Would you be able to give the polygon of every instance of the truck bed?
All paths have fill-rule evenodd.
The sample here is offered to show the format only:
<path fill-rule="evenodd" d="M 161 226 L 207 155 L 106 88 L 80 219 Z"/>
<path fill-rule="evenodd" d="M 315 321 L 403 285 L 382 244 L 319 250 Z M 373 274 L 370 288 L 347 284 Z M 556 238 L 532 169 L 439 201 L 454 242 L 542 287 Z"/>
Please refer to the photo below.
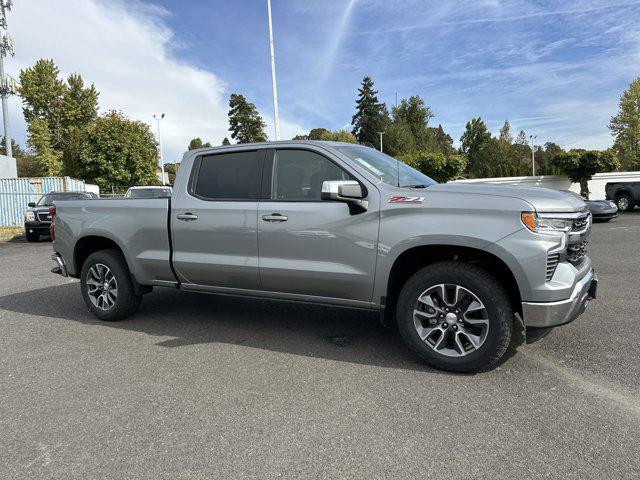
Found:
<path fill-rule="evenodd" d="M 64 201 L 56 202 L 56 245 L 62 255 L 68 259 L 75 258 L 74 251 L 64 251 L 71 248 L 80 237 L 79 245 L 75 249 L 81 248 L 81 241 L 94 235 L 108 238 L 118 245 L 124 254 L 135 278 L 142 284 L 152 285 L 161 282 L 176 282 L 170 266 L 170 240 L 168 224 L 169 220 L 170 198 L 158 198 L 156 199 L 99 199 Z M 70 275 L 78 276 L 74 260 L 67 265 Z"/>

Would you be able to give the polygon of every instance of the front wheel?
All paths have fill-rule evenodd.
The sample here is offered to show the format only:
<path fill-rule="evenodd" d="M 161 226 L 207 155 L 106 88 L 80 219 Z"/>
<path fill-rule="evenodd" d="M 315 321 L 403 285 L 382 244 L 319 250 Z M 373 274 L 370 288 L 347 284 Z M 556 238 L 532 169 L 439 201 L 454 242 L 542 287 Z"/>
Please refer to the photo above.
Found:
<path fill-rule="evenodd" d="M 634 204 L 632 199 L 630 195 L 626 194 L 622 194 L 617 197 L 616 203 L 619 210 L 624 212 L 628 212 L 634 210 Z"/>
<path fill-rule="evenodd" d="M 121 320 L 130 316 L 137 310 L 141 301 L 141 295 L 136 295 L 134 289 L 130 273 L 123 255 L 118 250 L 103 250 L 91 254 L 84 263 L 81 272 L 81 290 L 84 301 L 93 314 L 102 320 L 109 321 Z"/>
<path fill-rule="evenodd" d="M 515 317 L 510 300 L 504 288 L 494 277 L 480 267 L 459 262 L 448 261 L 433 264 L 418 271 L 405 284 L 398 299 L 397 318 L 399 330 L 405 342 L 420 358 L 436 368 L 458 372 L 471 372 L 483 370 L 493 367 L 505 353 L 511 341 Z"/>

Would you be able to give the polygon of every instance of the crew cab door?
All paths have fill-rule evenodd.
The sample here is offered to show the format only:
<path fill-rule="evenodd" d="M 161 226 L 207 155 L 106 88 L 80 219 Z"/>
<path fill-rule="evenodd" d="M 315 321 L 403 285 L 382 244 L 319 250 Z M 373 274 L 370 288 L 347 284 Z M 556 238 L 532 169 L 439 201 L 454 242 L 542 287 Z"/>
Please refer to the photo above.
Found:
<path fill-rule="evenodd" d="M 370 185 L 368 189 L 369 207 L 365 212 L 352 213 L 346 203 L 321 200 L 322 182 L 332 180 L 357 180 L 363 183 L 348 166 L 321 150 L 287 148 L 268 151 L 265 167 L 263 196 L 268 198 L 261 201 L 258 210 L 258 236 L 260 255 L 259 263 L 262 288 L 267 291 L 344 300 L 345 304 L 371 301 L 376 261 L 379 220 L 379 199 L 377 189 Z"/>
<path fill-rule="evenodd" d="M 260 196 L 265 150 L 253 150 L 225 152 L 195 158 L 186 191 L 175 197 L 171 213 L 171 228 L 173 247 L 173 265 L 184 287 L 188 289 L 190 285 L 247 289 L 260 289 L 258 263 L 257 218 L 258 200 Z"/>

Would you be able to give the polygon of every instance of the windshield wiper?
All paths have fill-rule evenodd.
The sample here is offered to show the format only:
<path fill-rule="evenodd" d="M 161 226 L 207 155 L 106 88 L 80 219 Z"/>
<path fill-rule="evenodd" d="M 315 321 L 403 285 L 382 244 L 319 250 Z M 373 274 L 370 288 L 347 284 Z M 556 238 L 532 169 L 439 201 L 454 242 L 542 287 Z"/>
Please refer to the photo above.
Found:
<path fill-rule="evenodd" d="M 427 188 L 427 186 L 423 184 L 413 184 L 409 185 L 402 185 L 401 188 L 411 188 L 422 189 Z"/>

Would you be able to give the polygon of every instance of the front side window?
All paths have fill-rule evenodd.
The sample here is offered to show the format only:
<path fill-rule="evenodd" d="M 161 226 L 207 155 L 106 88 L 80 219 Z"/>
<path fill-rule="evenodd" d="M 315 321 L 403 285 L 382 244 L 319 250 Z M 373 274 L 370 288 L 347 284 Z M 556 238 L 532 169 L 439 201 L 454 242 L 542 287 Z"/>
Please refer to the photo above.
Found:
<path fill-rule="evenodd" d="M 271 192 L 273 200 L 297 201 L 321 201 L 322 182 L 334 180 L 355 180 L 352 176 L 330 160 L 316 153 L 309 151 L 293 150 L 276 150 L 274 161 Z"/>
<path fill-rule="evenodd" d="M 262 174 L 262 159 L 264 155 L 264 151 L 249 151 L 245 152 L 236 152 L 206 156 L 202 158 L 195 183 L 192 190 L 197 196 L 207 199 L 218 199 L 241 200 L 255 199 L 259 198 L 260 188 L 260 182 Z"/>
<path fill-rule="evenodd" d="M 340 152 L 359 165 L 367 170 L 381 181 L 390 185 L 404 187 L 417 186 L 428 187 L 437 183 L 429 177 L 414 169 L 408 165 L 392 157 L 372 148 L 359 145 L 341 145 L 334 147 Z"/>

